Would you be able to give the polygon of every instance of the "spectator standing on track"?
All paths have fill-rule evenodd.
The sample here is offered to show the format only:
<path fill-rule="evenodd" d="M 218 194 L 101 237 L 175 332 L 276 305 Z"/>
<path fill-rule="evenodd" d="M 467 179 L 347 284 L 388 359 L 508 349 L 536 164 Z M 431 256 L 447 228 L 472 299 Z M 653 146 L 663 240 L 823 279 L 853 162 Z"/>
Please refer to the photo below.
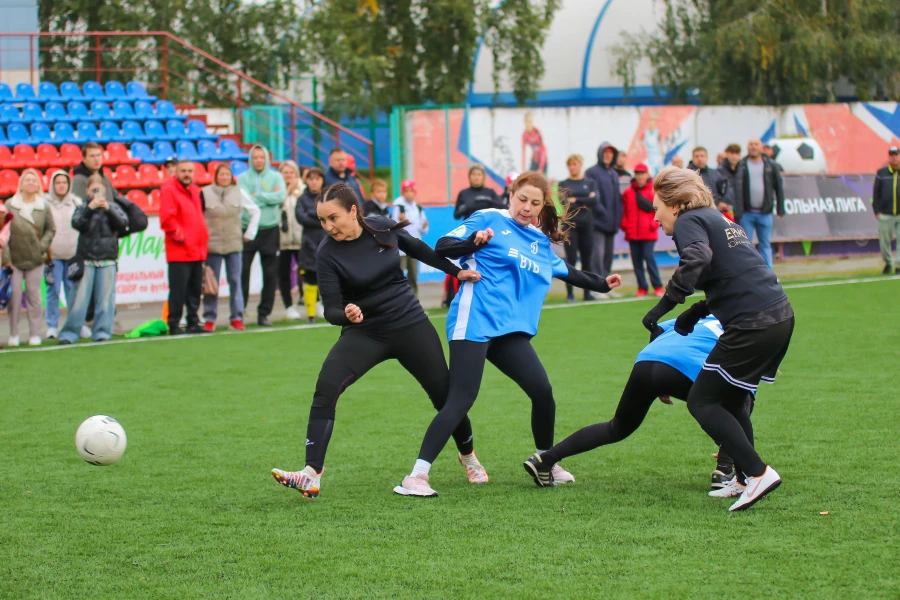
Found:
<path fill-rule="evenodd" d="M 371 198 L 364 203 L 363 208 L 363 213 L 364 217 L 377 216 L 389 216 L 391 212 L 392 207 L 388 200 L 388 194 L 387 183 L 380 179 L 376 179 L 372 182 L 371 189 Z"/>
<path fill-rule="evenodd" d="M 98 174 L 102 179 L 105 190 L 104 198 L 110 203 L 116 198 L 116 192 L 111 180 L 103 172 L 103 148 L 95 142 L 87 142 L 82 146 L 83 161 L 73 169 L 72 188 L 71 192 L 83 200 L 88 199 L 87 188 L 87 182 L 89 177 L 94 174 Z"/>
<path fill-rule="evenodd" d="M 26 307 L 29 325 L 29 345 L 38 347 L 41 343 L 42 314 L 41 285 L 44 266 L 50 257 L 50 247 L 56 231 L 53 214 L 41 190 L 41 176 L 35 169 L 26 169 L 21 176 L 16 194 L 6 202 L 6 209 L 15 216 L 10 223 L 9 244 L 3 249 L 2 258 L 3 267 L 12 267 L 11 292 L 8 310 L 10 332 L 8 346 L 19 347 L 19 324 L 24 282 Z"/>
<path fill-rule="evenodd" d="M 68 277 L 69 263 L 76 253 L 79 233 L 71 224 L 75 209 L 82 204 L 82 200 L 71 192 L 71 182 L 68 174 L 63 171 L 57 171 L 53 176 L 49 187 L 48 206 L 53 215 L 56 231 L 50 249 L 52 260 L 45 273 L 47 295 L 46 320 L 48 329 L 46 335 L 47 339 L 57 339 L 60 312 L 59 301 L 61 290 L 68 301 L 73 282 Z"/>
<path fill-rule="evenodd" d="M 580 256 L 582 270 L 590 271 L 593 267 L 594 223 L 593 212 L 599 201 L 598 182 L 583 175 L 583 156 L 576 154 L 568 156 L 567 165 L 570 177 L 559 183 L 560 199 L 563 204 L 569 204 L 568 214 L 572 214 L 571 227 L 563 230 L 567 237 L 564 245 L 567 263 L 575 266 Z M 575 302 L 574 287 L 571 283 L 566 283 L 567 302 Z M 586 287 L 583 292 L 585 302 L 595 299 Z"/>
<path fill-rule="evenodd" d="M 323 189 L 339 182 L 345 183 L 351 187 L 357 195 L 358 198 L 364 198 L 360 184 L 354 176 L 352 172 L 348 167 L 348 155 L 342 148 L 333 148 L 329 155 L 329 167 L 325 172 L 325 180 Z"/>
<path fill-rule="evenodd" d="M 177 167 L 178 162 L 174 156 L 170 156 L 165 159 L 163 166 L 165 173 L 166 180 L 176 175 Z"/>
<path fill-rule="evenodd" d="M 454 211 L 454 219 L 466 219 L 478 210 L 491 208 L 502 209 L 506 206 L 500 196 L 491 188 L 485 186 L 486 174 L 483 165 L 477 164 L 470 167 L 468 174 L 470 186 L 462 190 L 458 194 Z"/>
<path fill-rule="evenodd" d="M 894 146 L 889 148 L 888 165 L 878 170 L 876 174 L 873 189 L 873 207 L 875 215 L 878 220 L 880 249 L 885 266 L 881 274 L 888 275 L 892 273 L 900 274 L 900 264 L 892 257 L 891 248 L 892 237 L 896 237 L 898 245 L 900 247 L 900 196 L 900 181 L 897 176 L 900 171 L 900 147 Z"/>
<path fill-rule="evenodd" d="M 4 249 L 8 244 L 10 232 L 10 225 L 9 221 L 13 218 L 6 208 L 4 203 L 0 200 L 0 250 Z"/>
<path fill-rule="evenodd" d="M 655 296 L 661 297 L 664 291 L 655 258 L 655 244 L 658 239 L 659 224 L 654 220 L 653 197 L 653 183 L 649 176 L 647 164 L 641 163 L 635 166 L 635 176 L 630 188 L 623 194 L 623 203 L 624 211 L 621 225 L 629 244 L 634 271 L 638 282 L 637 298 L 648 295 L 648 286 L 644 268 L 645 262 Z"/>
<path fill-rule="evenodd" d="M 585 176 L 597 182 L 599 195 L 598 202 L 593 208 L 594 243 L 593 256 L 594 263 L 593 271 L 602 277 L 608 277 L 611 273 L 615 249 L 615 238 L 620 228 L 622 215 L 622 198 L 620 188 L 619 174 L 608 164 L 616 154 L 615 148 L 607 142 L 603 142 L 597 151 L 598 163 L 586 171 Z"/>
<path fill-rule="evenodd" d="M 692 159 L 687 168 L 698 172 L 712 194 L 717 207 L 723 204 L 730 206 L 732 203 L 732 191 L 728 186 L 728 181 L 719 171 L 708 166 L 708 154 L 706 149 L 702 147 L 697 147 L 692 152 Z"/>
<path fill-rule="evenodd" d="M 169 292 L 168 301 L 168 317 L 169 335 L 179 335 L 183 333 L 179 324 L 186 305 L 187 334 L 204 333 L 204 329 L 200 324 L 198 315 L 203 279 L 203 262 L 207 259 L 209 235 L 205 220 L 199 187 L 193 183 L 194 165 L 192 161 L 184 159 L 178 162 L 175 176 L 161 186 L 159 213 L 160 227 L 165 234 L 166 258 L 168 265 Z"/>
<path fill-rule="evenodd" d="M 674 155 L 670 161 L 670 165 L 673 166 L 680 168 L 684 168 L 684 161 L 682 157 L 677 155 Z"/>
<path fill-rule="evenodd" d="M 304 288 L 303 297 L 309 323 L 314 323 L 317 315 L 318 285 L 316 254 L 319 245 L 325 239 L 326 235 L 318 218 L 317 211 L 317 199 L 323 189 L 325 175 L 321 169 L 313 166 L 306 174 L 306 189 L 298 200 L 295 214 L 297 220 L 303 227 L 300 257 L 300 266 L 304 280 Z"/>
<path fill-rule="evenodd" d="M 209 236 L 206 264 L 212 270 L 215 280 L 219 281 L 222 265 L 224 261 L 230 294 L 229 302 L 230 310 L 229 320 L 231 329 L 241 331 L 245 329 L 243 321 L 245 302 L 241 285 L 243 245 L 254 240 L 257 234 L 260 215 L 260 209 L 242 189 L 237 186 L 230 165 L 224 162 L 217 166 L 214 175 L 214 183 L 202 188 L 201 195 L 205 220 Z M 218 295 L 203 295 L 204 331 L 214 333 L 218 310 Z M 242 211 L 248 214 L 249 220 L 246 230 L 242 231 Z"/>
<path fill-rule="evenodd" d="M 734 220 L 733 205 L 735 201 L 738 186 L 737 173 L 737 166 L 741 159 L 741 148 L 738 144 L 732 143 L 727 146 L 724 153 L 724 158 L 720 162 L 717 170 L 727 181 L 727 185 L 729 192 L 728 201 L 717 204 L 716 208 L 731 220 Z"/>
<path fill-rule="evenodd" d="M 614 170 L 618 176 L 620 194 L 630 187 L 633 176 L 634 175 L 625 168 L 627 160 L 627 153 L 623 151 L 619 151 L 617 155 L 616 162 Z"/>
<path fill-rule="evenodd" d="M 405 220 L 410 222 L 405 231 L 413 237 L 421 240 L 428 233 L 429 225 L 424 209 L 414 201 L 417 194 L 417 187 L 415 182 L 411 180 L 406 180 L 401 183 L 401 196 L 394 200 L 392 219 L 399 223 Z M 405 254 L 402 250 L 400 254 L 401 266 L 406 272 L 408 282 L 416 296 L 418 292 L 417 280 L 418 270 L 418 260 Z"/>
<path fill-rule="evenodd" d="M 736 174 L 734 213 L 735 219 L 742 227 L 751 241 L 755 229 L 759 244 L 759 251 L 767 265 L 772 268 L 771 238 L 773 227 L 773 213 L 777 213 L 780 219 L 785 213 L 784 194 L 781 170 L 763 151 L 762 143 L 757 137 L 748 141 L 748 155 L 739 161 Z"/>
<path fill-rule="evenodd" d="M 285 183 L 280 173 L 270 167 L 269 154 L 265 147 L 257 144 L 251 147 L 250 156 L 250 168 L 238 177 L 238 186 L 247 193 L 260 209 L 260 219 L 257 237 L 244 245 L 242 260 L 242 291 L 246 305 L 249 301 L 251 268 L 255 256 L 259 252 L 262 271 L 263 286 L 257 313 L 257 324 L 265 327 L 272 326 L 269 317 L 274 305 L 278 274 L 278 254 L 280 239 L 279 228 L 281 213 L 281 207 L 285 200 Z M 249 227 L 249 214 L 245 212 L 242 216 L 242 227 Z"/>
<path fill-rule="evenodd" d="M 306 188 L 300 177 L 300 169 L 294 161 L 286 160 L 281 163 L 279 170 L 285 182 L 286 188 L 285 202 L 282 206 L 280 226 L 279 279 L 279 288 L 286 311 L 287 317 L 292 320 L 298 320 L 302 318 L 292 300 L 293 275 L 296 274 L 299 297 L 303 297 L 303 287 L 302 278 L 299 272 L 299 258 L 303 229 L 296 217 L 296 202 Z"/>

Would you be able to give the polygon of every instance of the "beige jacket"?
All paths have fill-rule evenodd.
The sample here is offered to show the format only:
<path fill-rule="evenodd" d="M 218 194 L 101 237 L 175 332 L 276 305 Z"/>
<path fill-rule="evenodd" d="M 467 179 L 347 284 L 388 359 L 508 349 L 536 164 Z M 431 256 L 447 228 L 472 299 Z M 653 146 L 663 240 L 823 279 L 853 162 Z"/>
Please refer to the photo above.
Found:
<path fill-rule="evenodd" d="M 296 218 L 296 207 L 299 196 L 302 194 L 304 188 L 301 185 L 291 194 L 286 194 L 285 200 L 282 206 L 282 223 L 286 220 L 288 228 L 288 232 L 284 230 L 279 223 L 280 239 L 280 250 L 299 250 L 301 246 L 303 228 Z"/>
<path fill-rule="evenodd" d="M 71 221 L 76 208 L 82 204 L 82 200 L 71 192 L 71 182 L 66 172 L 59 172 L 55 173 L 51 182 L 48 200 L 48 204 L 56 226 L 56 232 L 50 248 L 53 259 L 68 260 L 76 255 L 79 232 L 72 227 Z M 59 198 L 54 191 L 54 182 L 61 177 L 65 178 L 69 183 L 70 190 L 64 198 Z"/>
<path fill-rule="evenodd" d="M 20 194 L 18 193 L 6 202 L 6 208 L 16 216 L 9 224 L 10 230 L 9 244 L 3 250 L 3 264 L 12 264 L 15 268 L 26 271 L 40 267 L 46 260 L 56 230 L 53 216 L 43 195 L 39 194 L 33 203 L 26 204 Z"/>

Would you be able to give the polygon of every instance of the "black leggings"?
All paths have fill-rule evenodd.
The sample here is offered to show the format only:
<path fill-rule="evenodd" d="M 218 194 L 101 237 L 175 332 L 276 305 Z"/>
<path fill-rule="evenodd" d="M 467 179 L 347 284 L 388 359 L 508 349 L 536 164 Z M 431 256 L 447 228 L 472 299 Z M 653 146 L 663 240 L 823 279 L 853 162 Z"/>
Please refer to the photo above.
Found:
<path fill-rule="evenodd" d="M 428 428 L 418 458 L 432 464 L 442 450 L 454 429 L 464 422 L 478 395 L 483 375 L 485 360 L 490 361 L 504 374 L 518 384 L 532 401 L 531 425 L 536 449 L 545 449 L 551 447 L 553 443 L 555 416 L 555 404 L 550 383 L 546 372 L 530 342 L 531 337 L 523 333 L 512 333 L 484 342 L 460 340 L 450 342 L 450 391 L 446 405 L 441 409 Z"/>
<path fill-rule="evenodd" d="M 445 406 L 450 386 L 450 379 L 441 342 L 431 322 L 426 319 L 409 326 L 393 330 L 369 332 L 355 326 L 345 330 L 324 361 L 318 379 L 309 418 L 306 446 L 306 464 L 321 472 L 334 424 L 337 400 L 345 390 L 375 366 L 390 359 L 396 359 L 418 382 L 427 393 L 435 409 L 440 410 Z M 461 454 L 470 454 L 473 447 L 472 428 L 467 417 L 454 424 L 453 437 Z"/>
<path fill-rule="evenodd" d="M 293 305 L 291 290 L 292 290 L 292 272 L 298 273 L 298 288 L 300 292 L 301 303 L 302 301 L 302 282 L 297 269 L 293 268 L 294 260 L 299 266 L 300 254 L 299 250 L 281 249 L 279 256 L 278 272 L 279 280 L 279 289 L 286 310 Z"/>
<path fill-rule="evenodd" d="M 593 267 L 594 228 L 592 224 L 589 223 L 584 225 L 577 225 L 567 231 L 568 240 L 564 245 L 566 260 L 569 264 L 575 266 L 579 255 L 581 260 L 581 270 L 590 271 Z M 572 284 L 566 284 L 567 296 L 572 297 L 574 292 Z M 585 298 L 589 297 L 590 292 L 585 289 L 584 294 Z"/>

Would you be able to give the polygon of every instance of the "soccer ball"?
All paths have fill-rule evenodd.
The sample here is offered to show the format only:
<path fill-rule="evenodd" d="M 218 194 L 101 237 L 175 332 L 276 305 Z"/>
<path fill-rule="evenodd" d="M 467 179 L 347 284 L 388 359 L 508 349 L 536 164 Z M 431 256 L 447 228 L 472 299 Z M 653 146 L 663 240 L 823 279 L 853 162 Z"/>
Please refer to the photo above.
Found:
<path fill-rule="evenodd" d="M 82 423 L 76 431 L 75 440 L 76 449 L 84 460 L 91 464 L 99 466 L 110 465 L 119 459 L 126 449 L 127 441 L 124 429 L 118 421 L 108 416 L 98 415 L 89 418 Z"/>
<path fill-rule="evenodd" d="M 800 137 L 796 138 L 776 138 L 769 142 L 775 153 L 775 161 L 783 167 L 786 174 L 805 175 L 823 174 L 827 172 L 827 165 L 824 151 L 815 139 L 808 137 Z"/>

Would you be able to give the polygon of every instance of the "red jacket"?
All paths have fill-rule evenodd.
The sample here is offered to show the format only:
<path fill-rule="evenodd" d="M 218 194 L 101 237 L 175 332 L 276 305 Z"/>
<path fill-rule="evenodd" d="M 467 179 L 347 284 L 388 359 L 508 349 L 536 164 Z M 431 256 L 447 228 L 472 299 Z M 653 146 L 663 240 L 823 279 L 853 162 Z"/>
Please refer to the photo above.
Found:
<path fill-rule="evenodd" d="M 623 216 L 620 229 L 624 230 L 626 241 L 654 241 L 658 239 L 658 223 L 654 221 L 654 212 L 647 212 L 639 208 L 636 194 L 640 194 L 644 200 L 651 204 L 654 194 L 651 179 L 639 192 L 636 181 L 632 180 L 631 186 L 622 193 L 623 204 Z"/>
<path fill-rule="evenodd" d="M 202 261 L 207 258 L 209 236 L 202 208 L 199 186 L 192 184 L 186 189 L 177 178 L 173 177 L 161 186 L 159 210 L 160 227 L 165 232 L 166 262 L 187 262 Z"/>

